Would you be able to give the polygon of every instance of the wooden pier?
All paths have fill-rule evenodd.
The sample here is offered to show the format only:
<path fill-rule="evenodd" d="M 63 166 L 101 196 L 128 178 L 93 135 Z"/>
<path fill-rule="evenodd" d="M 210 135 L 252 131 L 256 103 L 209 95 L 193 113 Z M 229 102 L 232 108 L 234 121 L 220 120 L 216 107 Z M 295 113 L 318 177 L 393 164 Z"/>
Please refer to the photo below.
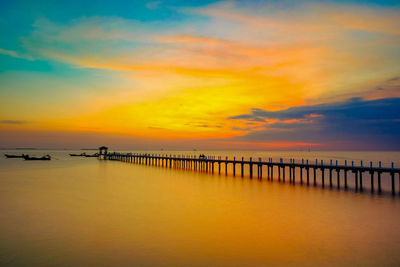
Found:
<path fill-rule="evenodd" d="M 270 181 L 276 179 L 280 182 L 286 182 L 288 177 L 289 183 L 294 184 L 298 183 L 308 185 L 319 185 L 331 188 L 334 186 L 334 178 L 337 189 L 343 188 L 347 190 L 350 185 L 350 179 L 349 174 L 352 174 L 354 189 L 360 192 L 364 191 L 364 174 L 368 174 L 370 184 L 369 188 L 371 192 L 382 193 L 382 175 L 390 176 L 391 191 L 394 196 L 396 194 L 395 177 L 399 176 L 398 189 L 398 193 L 400 193 L 400 168 L 394 168 L 393 162 L 390 167 L 382 167 L 381 161 L 377 166 L 373 166 L 372 161 L 368 166 L 364 166 L 362 160 L 359 166 L 355 166 L 353 161 L 349 165 L 346 160 L 344 165 L 339 165 L 338 161 L 326 163 L 322 160 L 311 163 L 307 160 L 301 160 L 301 162 L 296 162 L 293 158 L 286 162 L 281 159 L 276 163 L 270 157 L 266 162 L 259 158 L 255 162 L 251 157 L 245 161 L 243 156 L 240 159 L 216 156 L 199 157 L 194 155 L 168 155 L 137 153 L 108 153 L 101 158 L 107 160 L 114 160 L 138 164 L 142 164 L 170 168 L 179 168 L 188 170 L 215 173 L 221 174 L 221 170 L 226 175 L 228 175 L 228 164 L 232 169 L 232 175 L 237 177 L 237 167 L 241 177 L 245 177 L 245 168 L 248 172 L 246 176 L 253 178 L 254 175 L 259 179 L 263 179 L 263 169 L 266 169 L 265 178 Z M 324 179 L 327 172 L 329 180 Z M 296 180 L 296 174 L 299 174 L 299 180 Z"/>

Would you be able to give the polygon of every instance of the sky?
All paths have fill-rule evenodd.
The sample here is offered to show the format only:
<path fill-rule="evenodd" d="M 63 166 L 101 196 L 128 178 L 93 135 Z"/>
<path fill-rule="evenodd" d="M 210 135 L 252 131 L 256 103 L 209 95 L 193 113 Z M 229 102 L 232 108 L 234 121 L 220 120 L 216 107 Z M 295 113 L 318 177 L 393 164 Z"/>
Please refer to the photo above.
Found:
<path fill-rule="evenodd" d="M 77 148 L 107 145 L 114 148 L 139 149 L 245 149 L 385 150 L 400 150 L 400 3 L 396 1 L 185 1 L 178 0 L 164 1 L 42 1 L 6 0 L 0 3 L 0 147 Z"/>

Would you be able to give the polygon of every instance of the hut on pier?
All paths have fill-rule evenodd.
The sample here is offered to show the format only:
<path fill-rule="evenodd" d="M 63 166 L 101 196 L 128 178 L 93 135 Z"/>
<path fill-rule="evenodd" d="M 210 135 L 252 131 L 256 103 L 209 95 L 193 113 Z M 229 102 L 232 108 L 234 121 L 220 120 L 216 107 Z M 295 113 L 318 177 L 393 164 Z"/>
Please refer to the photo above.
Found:
<path fill-rule="evenodd" d="M 108 147 L 104 146 L 100 146 L 102 147 L 99 147 L 99 154 L 98 154 L 100 159 L 105 159 L 108 152 Z"/>

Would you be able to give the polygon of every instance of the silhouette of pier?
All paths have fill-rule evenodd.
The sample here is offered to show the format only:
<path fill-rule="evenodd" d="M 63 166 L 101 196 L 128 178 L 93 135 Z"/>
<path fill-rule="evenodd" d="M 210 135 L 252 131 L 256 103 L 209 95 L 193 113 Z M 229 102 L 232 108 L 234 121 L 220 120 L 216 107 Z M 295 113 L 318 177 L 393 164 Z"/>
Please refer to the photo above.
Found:
<path fill-rule="evenodd" d="M 265 178 L 270 181 L 288 182 L 292 184 L 300 183 L 308 186 L 311 185 L 333 188 L 334 187 L 348 189 L 351 181 L 349 175 L 351 172 L 354 189 L 361 192 L 365 189 L 364 183 L 366 178 L 370 184 L 369 188 L 371 192 L 382 193 L 382 178 L 384 174 L 390 176 L 391 190 L 393 196 L 396 192 L 395 185 L 396 174 L 399 178 L 399 186 L 398 191 L 400 194 L 400 168 L 394 168 L 393 162 L 390 167 L 382 167 L 381 161 L 377 166 L 373 166 L 372 161 L 368 166 L 364 166 L 362 160 L 359 166 L 355 166 L 353 160 L 349 165 L 346 160 L 344 165 L 339 165 L 338 161 L 332 162 L 332 160 L 327 164 L 322 160 L 316 160 L 313 162 L 304 159 L 298 162 L 291 158 L 288 163 L 281 159 L 276 163 L 270 158 L 266 161 L 262 161 L 262 159 L 254 160 L 250 157 L 247 161 L 242 157 L 238 159 L 235 157 L 231 158 L 218 156 L 174 155 L 168 155 L 140 153 L 109 153 L 101 157 L 106 160 L 111 160 L 169 168 L 179 168 L 194 171 L 198 171 L 228 175 L 228 166 L 231 166 L 233 176 L 237 176 L 238 174 L 242 177 L 247 176 L 251 178 L 256 177 L 263 180 L 263 170 L 266 169 Z"/>

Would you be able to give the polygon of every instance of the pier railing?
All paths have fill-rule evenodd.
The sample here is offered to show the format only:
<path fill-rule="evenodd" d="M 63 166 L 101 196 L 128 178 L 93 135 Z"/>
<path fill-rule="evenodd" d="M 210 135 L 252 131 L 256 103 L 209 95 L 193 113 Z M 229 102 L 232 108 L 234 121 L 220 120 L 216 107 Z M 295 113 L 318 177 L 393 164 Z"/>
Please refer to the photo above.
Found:
<path fill-rule="evenodd" d="M 343 188 L 348 189 L 350 180 L 347 174 L 352 173 L 354 178 L 354 187 L 356 191 L 363 191 L 364 187 L 364 174 L 369 174 L 370 187 L 371 192 L 375 192 L 375 185 L 377 185 L 377 192 L 382 192 L 382 174 L 389 175 L 392 195 L 396 193 L 395 184 L 395 179 L 396 173 L 399 177 L 399 187 L 398 191 L 400 194 L 400 168 L 394 168 L 393 162 L 390 167 L 383 167 L 380 161 L 377 166 L 373 166 L 371 161 L 369 165 L 364 166 L 362 160 L 359 166 L 356 166 L 353 160 L 349 165 L 346 160 L 341 166 L 338 161 L 332 162 L 332 160 L 327 164 L 323 160 L 311 162 L 304 159 L 298 162 L 291 158 L 288 163 L 281 159 L 277 162 L 269 158 L 266 162 L 261 159 L 253 160 L 250 156 L 249 160 L 244 160 L 244 157 L 238 158 L 234 157 L 232 158 L 217 156 L 173 155 L 138 153 L 110 153 L 105 155 L 104 159 L 171 168 L 182 168 L 195 171 L 202 171 L 221 174 L 221 164 L 223 168 L 222 170 L 227 176 L 229 164 L 232 168 L 232 175 L 236 176 L 237 167 L 239 169 L 241 178 L 245 176 L 245 170 L 247 170 L 246 176 L 252 178 L 256 175 L 257 179 L 263 179 L 263 168 L 266 168 L 266 179 L 273 182 L 274 178 L 284 182 L 289 178 L 289 183 L 295 183 L 300 182 L 300 184 L 313 185 L 321 184 L 322 187 L 329 186 L 331 189 L 334 185 L 333 181 L 336 178 L 335 184 L 338 189 Z M 298 181 L 296 182 L 296 173 L 300 176 Z M 343 179 L 339 178 L 343 173 Z M 274 176 L 274 171 L 278 174 Z M 256 167 L 256 173 L 253 171 Z M 319 170 L 319 175 L 316 174 Z M 340 185 L 343 181 L 343 186 Z M 377 179 L 375 183 L 375 176 Z"/>

